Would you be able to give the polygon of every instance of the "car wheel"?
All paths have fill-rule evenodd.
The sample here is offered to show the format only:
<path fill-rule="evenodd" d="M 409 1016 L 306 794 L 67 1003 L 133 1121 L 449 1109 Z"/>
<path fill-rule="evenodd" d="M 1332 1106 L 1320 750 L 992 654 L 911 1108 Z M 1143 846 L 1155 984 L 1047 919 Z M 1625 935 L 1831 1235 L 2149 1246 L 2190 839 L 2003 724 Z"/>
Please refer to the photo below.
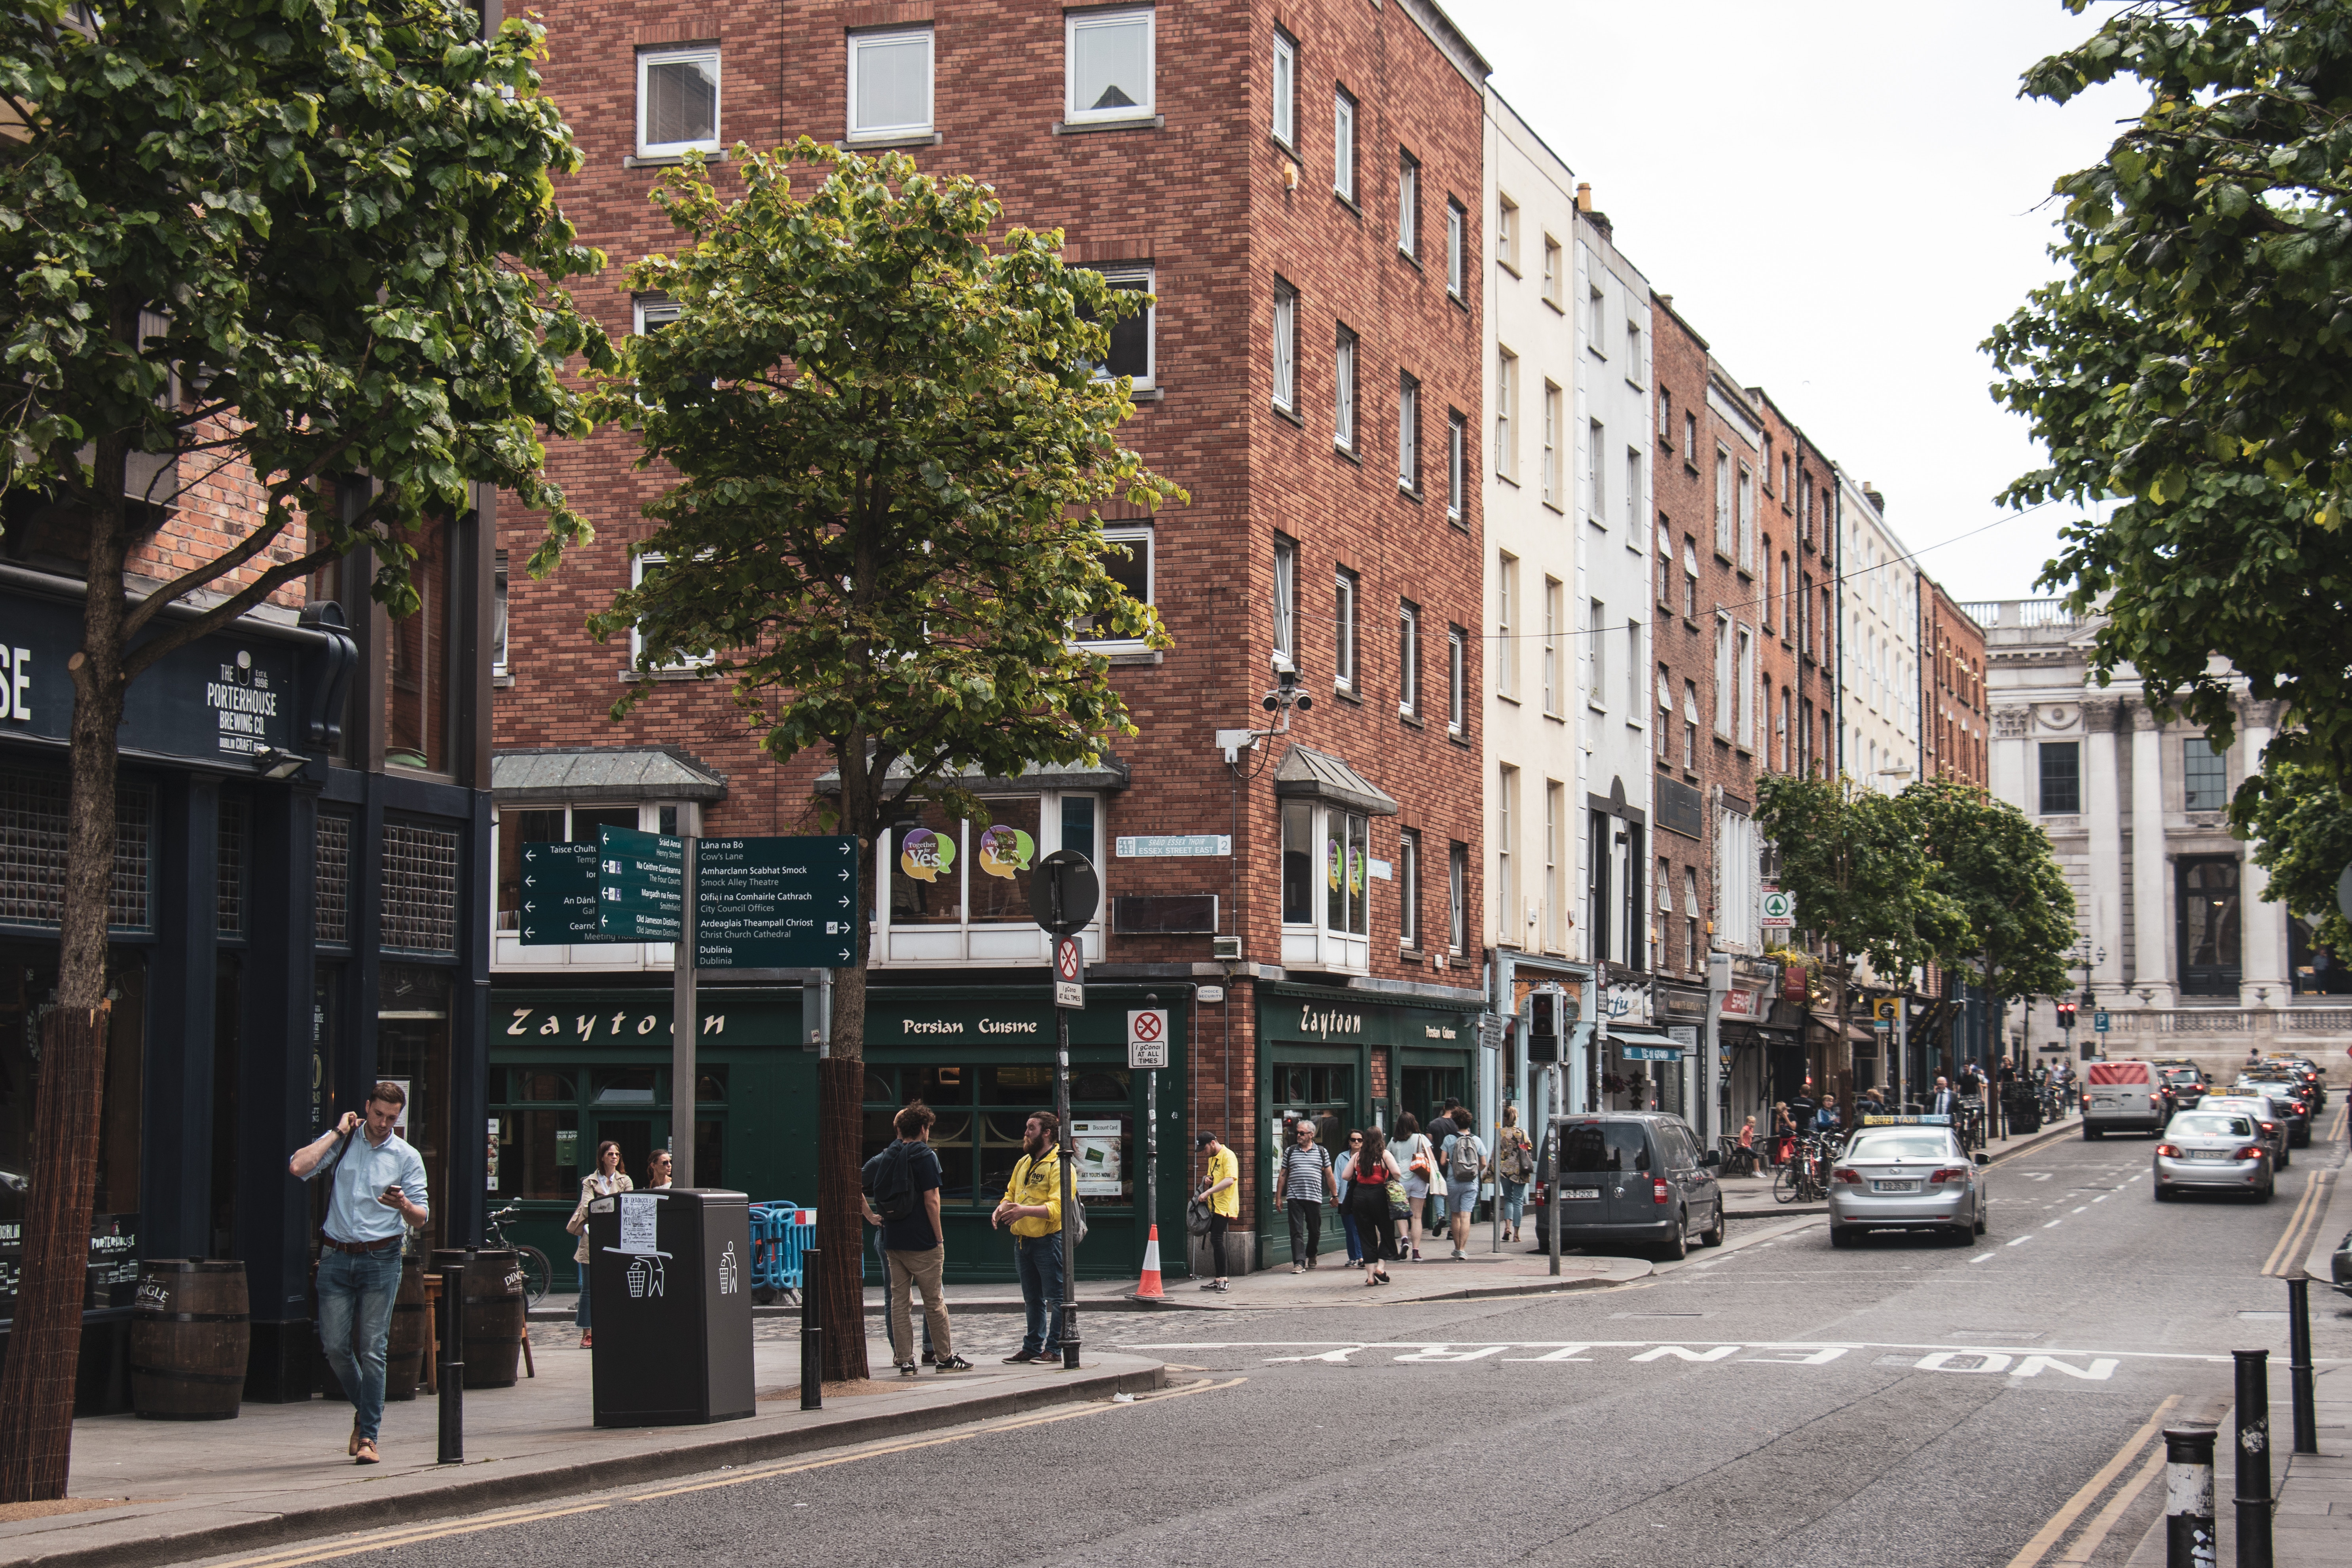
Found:
<path fill-rule="evenodd" d="M 2173 1195 L 2172 1191 L 2159 1183 L 2153 1188 L 2153 1194 L 2156 1202 L 2169 1202 Z"/>
<path fill-rule="evenodd" d="M 1981 1237 L 1987 1234 L 1989 1222 L 1989 1205 L 1979 1208 L 1972 1228 L 1974 1236 Z"/>
<path fill-rule="evenodd" d="M 2273 1194 L 2275 1184 L 2273 1181 L 2257 1189 L 2253 1189 L 2250 1194 L 2252 1201 L 2256 1204 L 2267 1204 Z"/>
<path fill-rule="evenodd" d="M 2283 1148 L 2275 1163 L 2276 1168 L 2280 1170 L 2284 1170 L 2290 1167 L 2292 1161 L 2291 1156 L 2286 1148 Z"/>
<path fill-rule="evenodd" d="M 1664 1262 L 1680 1261 L 1687 1256 L 1686 1215 L 1678 1215 L 1668 1240 L 1658 1249 L 1656 1260 Z"/>
<path fill-rule="evenodd" d="M 1726 1215 L 1722 1205 L 1719 1200 L 1715 1210 L 1713 1227 L 1699 1233 L 1699 1239 L 1703 1247 L 1721 1247 L 1726 1237 Z"/>
<path fill-rule="evenodd" d="M 1829 1237 L 1832 1247 L 1842 1249 L 1849 1247 L 1858 1239 L 1855 1232 L 1832 1226 Z"/>

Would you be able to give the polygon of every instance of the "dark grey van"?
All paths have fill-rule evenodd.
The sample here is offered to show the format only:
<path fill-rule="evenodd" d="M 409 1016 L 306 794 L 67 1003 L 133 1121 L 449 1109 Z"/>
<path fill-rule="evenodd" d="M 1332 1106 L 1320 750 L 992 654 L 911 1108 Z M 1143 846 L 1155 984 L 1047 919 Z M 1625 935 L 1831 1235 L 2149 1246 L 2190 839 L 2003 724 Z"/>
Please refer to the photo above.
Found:
<path fill-rule="evenodd" d="M 1664 1261 L 1682 1258 L 1693 1234 L 1706 1247 L 1720 1246 L 1725 1235 L 1722 1193 L 1715 1172 L 1722 1157 L 1717 1151 L 1702 1151 L 1689 1127 L 1675 1114 L 1657 1112 L 1612 1111 L 1568 1115 L 1555 1120 L 1561 1165 L 1559 1214 L 1561 1245 L 1602 1252 L 1643 1252 Z M 1548 1193 L 1551 1161 L 1545 1159 L 1528 1208 L 1544 1250 L 1549 1247 Z"/>

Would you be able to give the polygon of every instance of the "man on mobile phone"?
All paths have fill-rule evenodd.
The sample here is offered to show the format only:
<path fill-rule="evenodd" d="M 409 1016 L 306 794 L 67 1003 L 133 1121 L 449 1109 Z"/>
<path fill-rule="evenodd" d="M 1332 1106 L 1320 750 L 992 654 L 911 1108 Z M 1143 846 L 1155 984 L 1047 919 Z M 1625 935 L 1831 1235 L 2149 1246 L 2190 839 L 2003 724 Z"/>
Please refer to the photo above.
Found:
<path fill-rule="evenodd" d="M 417 1152 L 394 1131 L 406 1100 L 402 1085 L 383 1080 L 371 1089 L 364 1113 L 346 1112 L 332 1129 L 292 1154 L 289 1170 L 299 1180 L 329 1175 L 331 1193 L 317 1279 L 320 1332 L 325 1355 L 354 1406 L 355 1417 L 347 1452 L 359 1464 L 379 1463 L 378 1436 L 383 1405 L 388 1331 L 400 1280 L 404 1228 L 424 1226 L 429 1219 L 425 1170 Z"/>

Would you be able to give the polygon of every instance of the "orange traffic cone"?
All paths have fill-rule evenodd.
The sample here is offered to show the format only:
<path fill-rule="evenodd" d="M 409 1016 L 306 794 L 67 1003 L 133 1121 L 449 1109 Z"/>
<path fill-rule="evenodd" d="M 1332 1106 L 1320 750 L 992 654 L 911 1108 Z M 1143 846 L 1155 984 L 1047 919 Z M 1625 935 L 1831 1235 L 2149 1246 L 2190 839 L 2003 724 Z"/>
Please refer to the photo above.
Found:
<path fill-rule="evenodd" d="M 1132 1294 L 1138 1299 L 1164 1299 L 1161 1277 L 1157 1226 L 1155 1223 L 1150 1228 L 1139 1289 Z"/>

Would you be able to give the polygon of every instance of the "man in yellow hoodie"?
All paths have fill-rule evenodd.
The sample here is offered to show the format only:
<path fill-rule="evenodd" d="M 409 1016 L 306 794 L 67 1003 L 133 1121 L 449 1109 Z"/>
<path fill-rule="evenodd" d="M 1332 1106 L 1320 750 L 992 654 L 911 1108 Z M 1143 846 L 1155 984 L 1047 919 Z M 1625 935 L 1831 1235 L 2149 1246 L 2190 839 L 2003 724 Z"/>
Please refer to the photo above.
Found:
<path fill-rule="evenodd" d="M 1053 1358 L 1063 1337 L 1063 1246 L 1057 1116 L 1048 1110 L 1031 1114 L 1024 1130 L 1024 1152 L 992 1217 L 992 1226 L 1011 1227 L 1026 1316 L 1024 1336 L 1018 1352 L 1003 1359 L 1008 1364 L 1021 1364 Z"/>

